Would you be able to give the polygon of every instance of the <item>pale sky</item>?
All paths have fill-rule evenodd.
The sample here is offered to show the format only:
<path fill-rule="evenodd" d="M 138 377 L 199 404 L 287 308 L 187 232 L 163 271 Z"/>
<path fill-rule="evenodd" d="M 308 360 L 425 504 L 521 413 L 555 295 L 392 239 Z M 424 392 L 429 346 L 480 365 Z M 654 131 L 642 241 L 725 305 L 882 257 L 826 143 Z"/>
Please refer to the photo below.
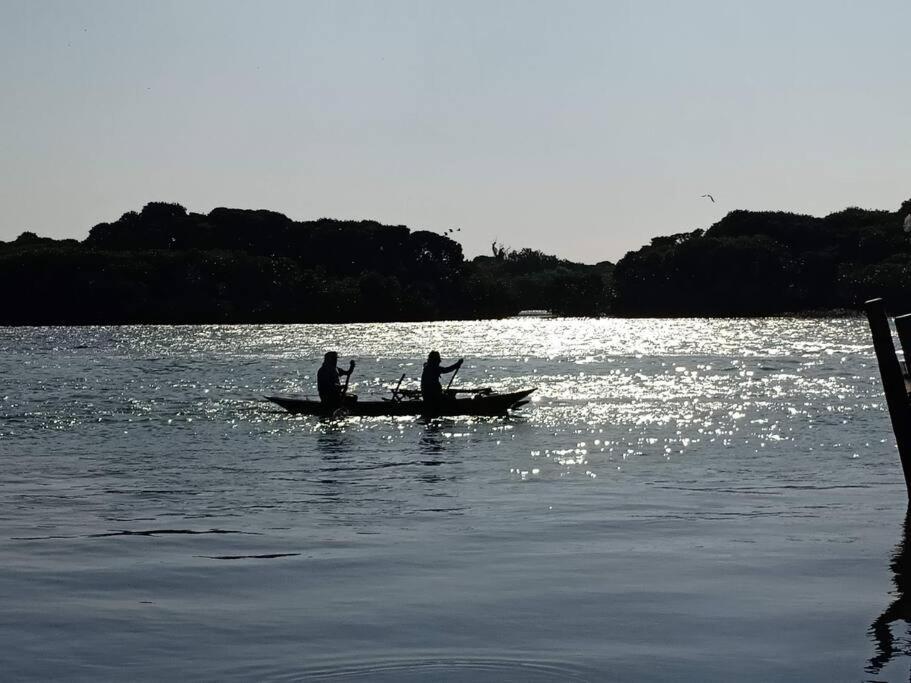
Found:
<path fill-rule="evenodd" d="M 220 206 L 275 209 L 295 219 L 365 218 L 439 232 L 456 226 L 467 256 L 488 252 L 491 240 L 587 262 L 615 260 L 659 235 L 707 227 L 732 209 L 785 210 L 822 215 L 850 206 L 895 210 L 911 193 L 911 4 L 908 0 L 706 1 L 464 1 L 0 0 L 0 240 L 10 240 L 26 229 L 51 237 L 85 237 L 91 226 L 153 201 L 176 201 L 199 213 Z"/>

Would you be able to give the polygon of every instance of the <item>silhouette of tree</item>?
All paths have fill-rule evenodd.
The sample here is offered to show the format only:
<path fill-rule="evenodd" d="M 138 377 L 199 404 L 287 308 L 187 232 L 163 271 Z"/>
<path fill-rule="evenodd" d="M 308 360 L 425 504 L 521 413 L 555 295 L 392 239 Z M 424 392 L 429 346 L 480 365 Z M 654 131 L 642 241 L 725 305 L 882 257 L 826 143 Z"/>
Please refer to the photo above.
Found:
<path fill-rule="evenodd" d="M 869 211 L 852 207 L 822 218 L 779 212 L 733 211 L 707 230 L 654 238 L 649 245 L 628 254 L 616 264 L 614 312 L 632 315 L 767 315 L 819 309 L 856 308 L 870 296 L 911 297 L 911 242 L 903 232 L 901 212 Z"/>
<path fill-rule="evenodd" d="M 177 203 L 153 202 L 112 222 L 96 224 L 82 244 L 73 240 L 57 241 L 25 232 L 14 243 L 0 243 L 0 284 L 22 292 L 21 282 L 36 282 L 0 312 L 0 324 L 57 324 L 151 322 L 325 322 L 428 319 L 511 315 L 524 307 L 558 307 L 590 313 L 603 310 L 603 292 L 592 293 L 592 282 L 580 277 L 580 266 L 528 250 L 516 252 L 503 248 L 503 268 L 491 273 L 483 263 L 466 263 L 460 245 L 442 234 L 367 221 L 320 220 L 299 222 L 273 211 L 216 208 L 207 215 L 192 213 Z M 573 271 L 557 283 L 554 268 Z M 580 297 L 567 304 L 572 292 Z"/>

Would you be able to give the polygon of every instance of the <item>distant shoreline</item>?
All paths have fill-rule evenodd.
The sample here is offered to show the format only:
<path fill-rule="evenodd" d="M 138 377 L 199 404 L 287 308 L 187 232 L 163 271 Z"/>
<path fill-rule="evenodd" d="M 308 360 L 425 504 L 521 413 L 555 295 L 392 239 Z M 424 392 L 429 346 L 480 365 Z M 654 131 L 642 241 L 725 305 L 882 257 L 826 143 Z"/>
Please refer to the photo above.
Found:
<path fill-rule="evenodd" d="M 465 260 L 454 227 L 441 234 L 373 221 L 295 221 L 274 211 L 218 208 L 203 216 L 174 203 L 155 202 L 93 227 L 85 240 L 53 240 L 25 232 L 12 242 L 0 242 L 0 289 L 9 293 L 0 309 L 0 326 L 279 324 L 349 324 L 359 322 L 424 322 L 438 320 L 498 320 L 530 310 L 546 310 L 560 317 L 671 318 L 857 317 L 864 301 L 878 296 L 897 304 L 911 301 L 911 238 L 902 227 L 911 210 L 911 199 L 894 212 L 851 208 L 820 218 L 780 212 L 733 211 L 707 229 L 659 237 L 615 263 L 578 264 L 530 249 L 513 249 L 493 241 L 490 255 Z"/>

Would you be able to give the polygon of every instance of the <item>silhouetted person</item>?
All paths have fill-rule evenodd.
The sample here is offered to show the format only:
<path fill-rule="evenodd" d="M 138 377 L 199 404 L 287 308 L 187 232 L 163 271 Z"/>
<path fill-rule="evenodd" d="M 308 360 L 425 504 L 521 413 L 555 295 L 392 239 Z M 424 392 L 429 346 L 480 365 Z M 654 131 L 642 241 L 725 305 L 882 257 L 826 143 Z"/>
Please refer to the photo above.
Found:
<path fill-rule="evenodd" d="M 903 527 L 903 535 L 893 554 L 891 563 L 895 599 L 873 623 L 868 632 L 875 638 L 877 654 L 871 658 L 867 668 L 867 673 L 876 674 L 897 655 L 910 655 L 906 645 L 901 644 L 897 647 L 890 626 L 895 622 L 904 622 L 906 629 L 911 621 L 911 572 L 911 543 L 909 537 L 911 533 L 911 508 L 909 508 Z"/>
<path fill-rule="evenodd" d="M 324 356 L 324 361 L 317 374 L 318 393 L 322 404 L 328 408 L 335 409 L 342 405 L 343 393 L 339 377 L 343 376 L 350 377 L 356 363 L 351 359 L 348 371 L 337 368 L 338 354 L 334 351 L 329 351 Z"/>
<path fill-rule="evenodd" d="M 436 351 L 431 351 L 424 366 L 421 378 L 421 386 L 422 398 L 424 402 L 433 405 L 438 405 L 443 399 L 443 391 L 440 380 L 442 374 L 454 371 L 462 366 L 464 359 L 460 359 L 455 363 L 449 366 L 441 366 L 441 359 L 440 354 Z"/>

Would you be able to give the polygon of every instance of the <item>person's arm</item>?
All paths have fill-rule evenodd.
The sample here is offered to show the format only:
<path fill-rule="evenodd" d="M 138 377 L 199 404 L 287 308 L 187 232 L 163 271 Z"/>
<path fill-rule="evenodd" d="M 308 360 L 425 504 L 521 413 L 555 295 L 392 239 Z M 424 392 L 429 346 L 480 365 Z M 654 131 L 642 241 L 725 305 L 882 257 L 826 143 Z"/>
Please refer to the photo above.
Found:
<path fill-rule="evenodd" d="M 338 376 L 349 376 L 353 371 L 355 367 L 355 362 L 352 360 L 350 363 L 348 370 L 344 370 L 340 368 L 337 368 Z"/>
<path fill-rule="evenodd" d="M 455 370 L 461 367 L 465 359 L 460 359 L 450 366 L 440 368 L 440 373 L 447 373 Z"/>

